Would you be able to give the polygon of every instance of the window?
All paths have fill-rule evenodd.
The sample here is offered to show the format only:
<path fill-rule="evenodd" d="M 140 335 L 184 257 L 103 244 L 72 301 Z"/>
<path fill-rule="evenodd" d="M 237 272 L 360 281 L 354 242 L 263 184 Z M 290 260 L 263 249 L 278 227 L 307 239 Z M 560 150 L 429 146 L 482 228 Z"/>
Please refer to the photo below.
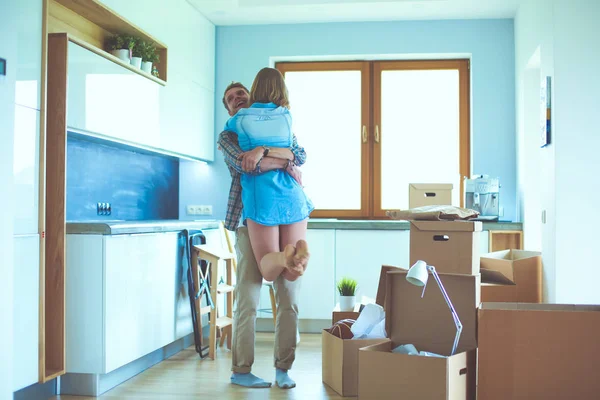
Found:
<path fill-rule="evenodd" d="M 303 168 L 303 180 L 307 194 L 317 206 L 311 217 L 352 218 L 384 218 L 386 209 L 408 209 L 408 187 L 410 183 L 454 183 L 453 204 L 463 205 L 463 181 L 461 177 L 470 175 L 469 85 L 468 60 L 428 60 L 422 61 L 329 62 L 276 63 L 276 67 L 284 74 L 289 91 L 294 130 L 300 143 L 307 151 L 308 161 Z"/>

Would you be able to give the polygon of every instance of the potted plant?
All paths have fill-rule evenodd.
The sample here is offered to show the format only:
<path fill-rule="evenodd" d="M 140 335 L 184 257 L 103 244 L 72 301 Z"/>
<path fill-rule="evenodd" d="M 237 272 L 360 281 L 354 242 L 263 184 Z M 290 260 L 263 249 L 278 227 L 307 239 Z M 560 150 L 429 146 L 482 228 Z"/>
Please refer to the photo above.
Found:
<path fill-rule="evenodd" d="M 159 61 L 159 56 L 156 50 L 156 47 L 154 43 L 142 42 L 142 62 L 141 66 L 142 70 L 148 73 L 152 73 L 153 65 Z"/>
<path fill-rule="evenodd" d="M 107 39 L 106 46 L 110 53 L 125 62 L 130 63 L 130 41 L 128 35 L 116 34 Z"/>
<path fill-rule="evenodd" d="M 337 287 L 340 297 L 340 311 L 352 311 L 356 302 L 356 297 L 357 281 L 351 278 L 344 277 L 337 283 Z"/>
<path fill-rule="evenodd" d="M 132 38 L 133 44 L 132 51 L 131 55 L 132 55 L 131 59 L 130 64 L 135 66 L 136 67 L 141 69 L 142 59 L 145 43 L 140 39 L 136 38 Z"/>

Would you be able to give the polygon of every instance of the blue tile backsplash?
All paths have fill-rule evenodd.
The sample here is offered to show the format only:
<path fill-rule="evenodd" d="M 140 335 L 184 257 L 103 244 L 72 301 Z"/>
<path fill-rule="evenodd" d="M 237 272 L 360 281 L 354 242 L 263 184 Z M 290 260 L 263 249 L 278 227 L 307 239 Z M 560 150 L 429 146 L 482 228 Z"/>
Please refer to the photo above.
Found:
<path fill-rule="evenodd" d="M 179 160 L 169 157 L 138 152 L 112 145 L 81 139 L 70 134 L 67 141 L 67 221 L 106 220 L 139 220 L 178 219 L 179 197 Z M 104 216 L 97 215 L 97 202 L 111 202 L 112 215 Z"/>

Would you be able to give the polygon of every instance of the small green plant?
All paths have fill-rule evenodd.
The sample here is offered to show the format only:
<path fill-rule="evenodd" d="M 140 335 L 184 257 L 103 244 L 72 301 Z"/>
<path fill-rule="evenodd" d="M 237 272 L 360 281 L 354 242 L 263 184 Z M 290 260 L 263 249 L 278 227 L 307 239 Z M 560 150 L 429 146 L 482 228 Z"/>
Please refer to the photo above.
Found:
<path fill-rule="evenodd" d="M 147 42 L 143 41 L 141 41 L 141 56 L 143 60 L 144 61 L 148 62 L 157 63 L 159 60 L 159 56 L 156 50 L 156 47 L 154 43 Z"/>
<path fill-rule="evenodd" d="M 136 39 L 132 36 L 125 34 L 116 34 L 109 37 L 106 41 L 105 46 L 110 50 L 117 50 L 124 49 L 133 50 L 136 42 Z"/>
<path fill-rule="evenodd" d="M 125 43 L 123 35 L 117 35 L 119 34 L 109 37 L 106 41 L 106 47 L 110 50 L 116 50 L 125 49 L 129 48 L 125 45 Z"/>
<path fill-rule="evenodd" d="M 146 44 L 142 39 L 137 38 L 133 38 L 134 45 L 132 49 L 132 57 L 138 57 L 143 58 Z"/>
<path fill-rule="evenodd" d="M 356 292 L 357 286 L 357 281 L 351 278 L 344 277 L 338 282 L 337 287 L 338 291 L 341 296 L 354 296 Z"/>
<path fill-rule="evenodd" d="M 135 47 L 135 46 L 138 39 L 135 37 L 130 35 L 124 34 L 123 35 L 123 40 L 127 49 L 130 49 L 130 54 Z"/>

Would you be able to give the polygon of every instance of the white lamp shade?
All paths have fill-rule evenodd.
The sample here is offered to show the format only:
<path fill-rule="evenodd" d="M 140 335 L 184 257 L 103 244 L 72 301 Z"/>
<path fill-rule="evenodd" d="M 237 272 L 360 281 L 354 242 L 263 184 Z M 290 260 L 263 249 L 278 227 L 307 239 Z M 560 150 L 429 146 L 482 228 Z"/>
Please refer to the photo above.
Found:
<path fill-rule="evenodd" d="M 419 260 L 411 267 L 405 279 L 410 283 L 417 286 L 422 286 L 426 285 L 428 279 L 429 273 L 427 269 L 427 265 L 425 261 Z"/>

